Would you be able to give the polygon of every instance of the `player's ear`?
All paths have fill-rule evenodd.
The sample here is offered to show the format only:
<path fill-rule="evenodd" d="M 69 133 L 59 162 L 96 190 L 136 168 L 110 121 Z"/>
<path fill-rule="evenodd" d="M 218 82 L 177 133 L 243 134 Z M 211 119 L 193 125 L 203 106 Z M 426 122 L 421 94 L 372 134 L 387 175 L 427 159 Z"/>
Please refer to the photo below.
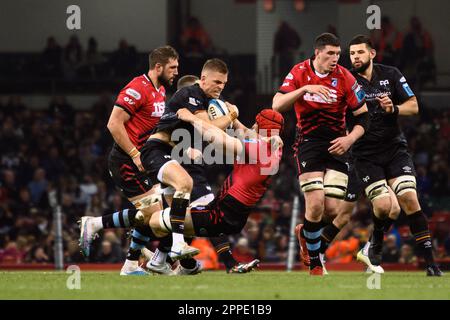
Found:
<path fill-rule="evenodd" d="M 158 74 L 162 73 L 164 69 L 164 66 L 160 63 L 156 63 L 155 66 L 155 68 Z"/>
<path fill-rule="evenodd" d="M 374 49 L 370 49 L 370 58 L 373 59 L 376 57 L 376 50 Z"/>
<path fill-rule="evenodd" d="M 317 55 L 321 52 L 320 51 L 319 49 L 315 49 L 314 51 L 314 55 L 317 56 L 319 56 Z"/>

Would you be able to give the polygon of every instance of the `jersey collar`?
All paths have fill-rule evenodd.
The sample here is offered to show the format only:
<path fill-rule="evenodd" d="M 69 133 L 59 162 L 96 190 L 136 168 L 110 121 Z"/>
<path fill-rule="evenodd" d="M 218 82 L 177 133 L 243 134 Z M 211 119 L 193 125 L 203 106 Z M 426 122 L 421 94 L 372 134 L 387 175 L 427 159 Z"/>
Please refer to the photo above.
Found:
<path fill-rule="evenodd" d="M 158 89 L 156 87 L 152 81 L 148 76 L 148 75 L 144 73 L 143 75 L 147 81 L 149 81 L 154 88 L 157 92 L 160 92 L 160 90 L 162 86 Z"/>

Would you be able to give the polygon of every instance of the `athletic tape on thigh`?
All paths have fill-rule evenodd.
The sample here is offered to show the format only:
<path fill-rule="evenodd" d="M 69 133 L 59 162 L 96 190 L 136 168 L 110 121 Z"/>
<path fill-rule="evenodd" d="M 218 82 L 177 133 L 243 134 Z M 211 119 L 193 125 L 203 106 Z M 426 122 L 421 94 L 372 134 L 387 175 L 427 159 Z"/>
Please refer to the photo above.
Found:
<path fill-rule="evenodd" d="M 322 190 L 324 189 L 323 182 L 323 177 L 316 177 L 314 178 L 307 179 L 305 180 L 300 182 L 300 186 L 302 191 L 305 192 L 307 192 L 315 190 Z"/>
<path fill-rule="evenodd" d="M 192 202 L 190 204 L 191 207 L 195 206 L 204 205 L 208 204 L 209 203 L 214 200 L 214 195 L 215 194 L 211 193 L 196 199 Z"/>
<path fill-rule="evenodd" d="M 388 189 L 386 180 L 384 179 L 373 183 L 367 187 L 365 188 L 365 192 L 370 201 L 372 201 L 379 198 L 386 197 L 390 197 L 390 194 Z"/>
<path fill-rule="evenodd" d="M 166 209 L 160 211 L 159 220 L 160 227 L 165 231 L 170 232 L 172 231 L 170 220 L 170 208 L 166 208 Z"/>
<path fill-rule="evenodd" d="M 324 177 L 324 184 L 325 196 L 340 199 L 344 199 L 346 194 L 348 182 L 348 176 L 344 173 L 334 170 L 327 170 Z"/>
<path fill-rule="evenodd" d="M 146 196 L 137 200 L 132 201 L 132 202 L 136 209 L 140 210 L 151 206 L 158 203 L 162 203 L 162 198 L 160 193 L 158 192 L 159 193 L 154 193 Z"/>
<path fill-rule="evenodd" d="M 396 178 L 392 186 L 392 188 L 395 194 L 399 196 L 403 195 L 404 193 L 411 192 L 416 192 L 416 180 L 415 176 L 409 175 L 404 175 Z"/>

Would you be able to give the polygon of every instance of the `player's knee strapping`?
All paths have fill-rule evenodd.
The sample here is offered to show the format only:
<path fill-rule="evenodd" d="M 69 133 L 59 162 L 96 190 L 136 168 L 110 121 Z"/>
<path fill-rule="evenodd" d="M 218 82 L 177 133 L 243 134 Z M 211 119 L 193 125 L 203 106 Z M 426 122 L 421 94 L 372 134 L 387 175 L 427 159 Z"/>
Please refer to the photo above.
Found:
<path fill-rule="evenodd" d="M 394 192 L 397 196 L 400 196 L 408 192 L 412 192 L 416 193 L 416 180 L 414 176 L 410 175 L 404 175 L 396 178 L 392 186 L 392 188 Z"/>
<path fill-rule="evenodd" d="M 169 233 L 172 232 L 172 228 L 170 218 L 170 206 L 169 208 L 165 208 L 165 209 L 160 211 L 159 219 L 159 223 L 161 230 L 162 230 Z"/>
<path fill-rule="evenodd" d="M 301 190 L 304 192 L 308 192 L 316 190 L 324 190 L 323 179 L 322 177 L 316 177 L 314 178 L 306 179 L 301 181 L 300 184 Z"/>
<path fill-rule="evenodd" d="M 334 170 L 328 170 L 324 177 L 324 186 L 325 196 L 340 199 L 344 199 L 346 194 L 348 181 L 348 176 L 344 173 Z"/>
<path fill-rule="evenodd" d="M 390 197 L 390 194 L 388 189 L 386 180 L 382 180 L 375 182 L 368 186 L 365 190 L 366 194 L 370 201 L 375 201 L 373 200 L 381 198 L 386 197 Z"/>

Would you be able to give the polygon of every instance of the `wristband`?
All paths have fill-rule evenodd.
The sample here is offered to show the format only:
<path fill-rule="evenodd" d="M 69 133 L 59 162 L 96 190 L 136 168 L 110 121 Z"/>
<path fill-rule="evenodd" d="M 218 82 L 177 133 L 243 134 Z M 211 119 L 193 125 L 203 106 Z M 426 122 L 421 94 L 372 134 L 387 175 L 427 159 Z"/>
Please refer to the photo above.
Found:
<path fill-rule="evenodd" d="M 136 147 L 133 147 L 128 153 L 129 156 L 133 159 L 137 157 L 139 154 L 140 156 L 140 152 L 137 149 Z"/>
<path fill-rule="evenodd" d="M 398 115 L 399 113 L 399 107 L 398 105 L 394 105 L 393 107 L 393 111 L 392 114 L 394 115 Z"/>

